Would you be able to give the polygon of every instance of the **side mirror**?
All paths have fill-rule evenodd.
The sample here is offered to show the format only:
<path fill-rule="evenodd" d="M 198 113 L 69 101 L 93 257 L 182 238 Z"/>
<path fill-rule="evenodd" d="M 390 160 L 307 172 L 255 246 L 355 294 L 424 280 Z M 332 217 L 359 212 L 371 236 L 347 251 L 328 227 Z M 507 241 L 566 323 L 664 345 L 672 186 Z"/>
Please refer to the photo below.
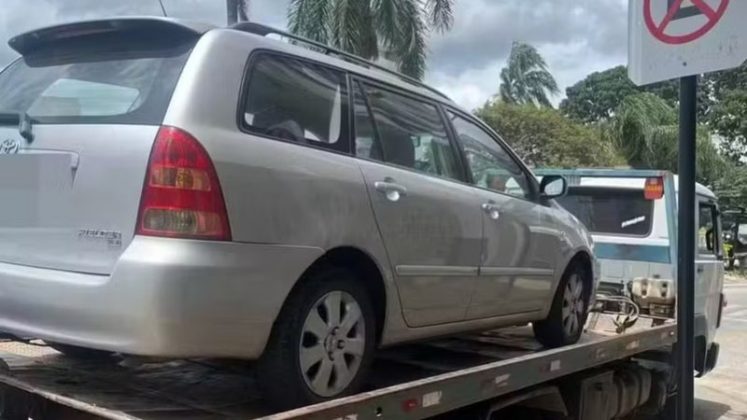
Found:
<path fill-rule="evenodd" d="M 548 176 L 544 176 L 540 184 L 540 193 L 542 198 L 547 199 L 551 199 L 561 197 L 567 193 L 568 187 L 567 181 L 564 177 L 557 175 L 550 175 Z"/>

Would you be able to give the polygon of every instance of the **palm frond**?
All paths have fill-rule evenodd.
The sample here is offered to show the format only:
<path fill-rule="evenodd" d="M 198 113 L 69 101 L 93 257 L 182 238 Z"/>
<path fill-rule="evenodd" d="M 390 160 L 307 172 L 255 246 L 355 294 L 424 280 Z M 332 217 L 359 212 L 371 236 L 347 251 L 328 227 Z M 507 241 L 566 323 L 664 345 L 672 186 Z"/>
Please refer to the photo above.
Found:
<path fill-rule="evenodd" d="M 424 76 L 425 70 L 426 53 L 425 36 L 426 29 L 421 16 L 419 7 L 416 0 L 389 0 L 396 4 L 397 11 L 396 18 L 396 28 L 399 35 L 394 39 L 384 44 L 392 53 L 399 65 L 399 71 L 414 78 L 420 79 Z"/>
<path fill-rule="evenodd" d="M 626 97 L 618 110 L 612 125 L 613 138 L 633 166 L 651 167 L 651 163 L 648 157 L 653 155 L 655 145 L 667 132 L 665 127 L 676 127 L 677 114 L 664 100 L 655 95 L 648 93 L 644 93 Z"/>
<path fill-rule="evenodd" d="M 335 17 L 331 21 L 331 40 L 332 45 L 345 51 L 355 54 L 360 54 L 360 48 L 362 39 L 361 34 L 361 23 L 356 4 L 359 0 L 336 0 L 331 13 Z"/>
<path fill-rule="evenodd" d="M 500 76 L 501 82 L 499 89 L 502 97 L 507 96 L 509 91 L 512 103 L 525 104 L 531 104 L 548 107 L 552 106 L 549 96 L 559 94 L 559 88 L 556 81 L 548 69 L 546 62 L 536 49 L 531 45 L 514 41 L 512 46 L 508 61 Z"/>
<path fill-rule="evenodd" d="M 454 20 L 453 13 L 453 0 L 427 0 L 425 6 L 425 12 L 428 18 L 430 27 L 439 32 L 444 32 L 451 29 Z"/>
<path fill-rule="evenodd" d="M 332 6 L 332 0 L 292 0 L 289 6 L 288 13 L 289 29 L 292 33 L 303 36 L 316 41 L 324 43 L 328 43 L 329 37 L 329 13 Z"/>
<path fill-rule="evenodd" d="M 398 0 L 372 0 L 371 4 L 371 8 L 373 15 L 373 20 L 375 24 L 375 29 L 382 43 L 386 45 L 392 44 L 400 34 L 398 26 L 398 22 L 397 15 L 399 11 L 397 10 Z"/>

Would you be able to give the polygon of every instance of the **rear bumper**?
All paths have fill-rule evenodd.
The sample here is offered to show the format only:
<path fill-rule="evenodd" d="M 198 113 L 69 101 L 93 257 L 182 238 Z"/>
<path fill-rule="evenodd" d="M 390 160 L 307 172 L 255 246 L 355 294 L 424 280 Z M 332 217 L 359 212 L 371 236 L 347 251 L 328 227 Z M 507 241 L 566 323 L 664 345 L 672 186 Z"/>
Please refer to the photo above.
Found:
<path fill-rule="evenodd" d="M 289 291 L 303 272 L 323 251 L 317 248 L 211 242 L 141 237 L 136 237 L 121 256 L 111 276 L 83 274 L 0 263 L 0 330 L 24 337 L 31 337 L 86 347 L 136 355 L 167 357 L 225 357 L 256 358 L 262 353 L 274 321 Z"/>

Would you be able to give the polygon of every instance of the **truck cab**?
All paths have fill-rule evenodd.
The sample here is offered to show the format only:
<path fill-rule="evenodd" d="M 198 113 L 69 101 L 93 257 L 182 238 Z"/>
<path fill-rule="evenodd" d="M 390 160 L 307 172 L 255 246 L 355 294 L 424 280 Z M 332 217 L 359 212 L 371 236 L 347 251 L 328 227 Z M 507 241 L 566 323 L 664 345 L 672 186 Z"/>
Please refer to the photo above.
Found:
<path fill-rule="evenodd" d="M 677 208 L 677 176 L 663 171 L 613 170 L 579 170 L 555 171 L 545 170 L 538 175 L 556 174 L 560 173 L 569 179 L 569 193 L 557 201 L 588 227 L 594 240 L 594 252 L 601 265 L 599 292 L 603 294 L 628 296 L 637 304 L 641 312 L 662 319 L 675 318 L 677 279 L 677 242 L 676 238 Z M 704 185 L 696 184 L 696 229 L 695 329 L 696 369 L 701 376 L 714 368 L 718 354 L 718 345 L 714 339 L 720 320 L 723 302 L 724 252 L 720 212 L 716 195 Z"/>

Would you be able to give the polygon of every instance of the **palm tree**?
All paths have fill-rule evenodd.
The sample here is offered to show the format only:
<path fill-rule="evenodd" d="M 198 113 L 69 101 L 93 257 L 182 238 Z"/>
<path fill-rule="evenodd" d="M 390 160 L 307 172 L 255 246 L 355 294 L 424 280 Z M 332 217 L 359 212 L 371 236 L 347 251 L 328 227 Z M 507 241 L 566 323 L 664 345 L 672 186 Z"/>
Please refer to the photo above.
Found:
<path fill-rule="evenodd" d="M 532 104 L 551 107 L 548 95 L 555 95 L 559 93 L 558 85 L 550 72 L 544 59 L 534 47 L 528 44 L 517 42 L 513 42 L 507 66 L 500 73 L 501 82 L 499 92 L 500 99 L 506 103 L 519 104 Z"/>
<path fill-rule="evenodd" d="M 291 32 L 332 46 L 368 59 L 376 60 L 381 56 L 394 62 L 402 73 L 421 79 L 425 71 L 426 49 L 426 38 L 429 30 L 444 31 L 449 30 L 453 22 L 452 6 L 454 0 L 292 0 L 289 7 L 289 27 Z"/>
<path fill-rule="evenodd" d="M 248 16 L 249 0 L 226 0 L 227 16 L 227 22 L 229 26 L 238 22 L 248 21 Z"/>
<path fill-rule="evenodd" d="M 618 147 L 631 166 L 637 168 L 669 170 L 676 173 L 678 165 L 678 136 L 679 130 L 677 112 L 663 99 L 651 93 L 641 93 L 626 97 L 605 129 L 607 137 Z M 727 167 L 726 161 L 719 153 L 711 138 L 708 128 L 702 125 L 697 128 L 696 153 L 697 158 L 696 177 L 699 182 L 710 184 L 721 177 Z"/>

